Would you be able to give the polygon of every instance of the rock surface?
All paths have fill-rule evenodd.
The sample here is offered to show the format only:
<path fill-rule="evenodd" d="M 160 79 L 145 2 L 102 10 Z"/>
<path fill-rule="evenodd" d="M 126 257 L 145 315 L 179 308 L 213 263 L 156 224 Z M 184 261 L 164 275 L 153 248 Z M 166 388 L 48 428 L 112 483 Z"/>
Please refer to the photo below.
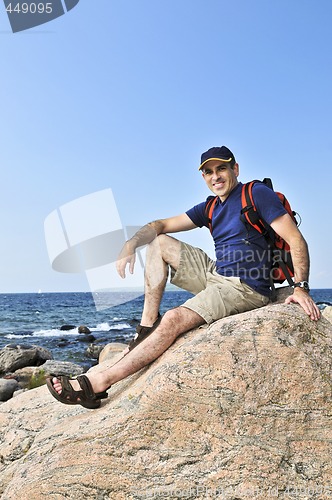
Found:
<path fill-rule="evenodd" d="M 60 331 L 67 331 L 76 329 L 76 326 L 74 325 L 64 324 L 66 325 L 62 325 L 60 328 Z"/>
<path fill-rule="evenodd" d="M 105 345 L 103 344 L 99 344 L 91 343 L 87 348 L 85 352 L 86 357 L 97 360 L 99 359 L 99 356 L 102 350 L 104 349 Z"/>
<path fill-rule="evenodd" d="M 78 328 L 78 333 L 81 334 L 89 334 L 91 333 L 90 329 L 86 326 L 84 325 L 80 325 Z"/>
<path fill-rule="evenodd" d="M 17 381 L 12 379 L 7 380 L 5 379 L 0 379 L 0 402 L 3 402 L 8 400 L 12 397 L 14 392 L 19 388 Z"/>
<path fill-rule="evenodd" d="M 332 306 L 326 306 L 323 311 L 323 315 L 331 324 L 332 322 Z"/>
<path fill-rule="evenodd" d="M 103 348 L 99 355 L 99 362 L 102 363 L 106 361 L 109 361 L 116 358 L 117 357 L 127 348 L 127 344 L 114 342 L 107 345 Z"/>
<path fill-rule="evenodd" d="M 38 366 L 53 358 L 51 352 L 44 348 L 32 345 L 24 345 L 10 344 L 0 350 L 0 375 L 15 371 L 26 366 Z"/>
<path fill-rule="evenodd" d="M 69 362 L 51 360 L 47 360 L 42 366 L 28 366 L 19 369 L 7 376 L 7 379 L 11 379 L 17 386 L 14 390 L 21 389 L 30 389 L 44 384 L 47 377 L 53 374 L 59 375 L 76 376 L 81 374 L 85 371 L 82 366 Z M 0 401 L 5 399 L 1 399 L 1 390 L 0 393 Z M 0 380 L 0 389 L 1 387 L 1 379 Z"/>
<path fill-rule="evenodd" d="M 211 499 L 216 497 L 241 500 L 278 497 L 302 500 L 330 498 L 332 489 L 332 422 L 331 401 L 332 325 L 325 319 L 312 323 L 298 305 L 273 304 L 260 309 L 220 320 L 209 327 L 192 330 L 177 340 L 169 350 L 148 367 L 110 388 L 109 397 L 98 410 L 89 411 L 79 406 L 65 406 L 54 400 L 43 387 L 28 391 L 0 405 L 0 493 L 2 500 L 108 499 L 121 500 L 158 497 Z M 106 361 L 94 369 L 102 369 Z"/>
<path fill-rule="evenodd" d="M 85 371 L 82 366 L 72 362 L 52 360 L 48 360 L 40 368 L 40 370 L 44 370 L 45 376 L 48 376 L 54 374 L 59 376 L 64 375 L 73 377 L 81 374 Z"/>

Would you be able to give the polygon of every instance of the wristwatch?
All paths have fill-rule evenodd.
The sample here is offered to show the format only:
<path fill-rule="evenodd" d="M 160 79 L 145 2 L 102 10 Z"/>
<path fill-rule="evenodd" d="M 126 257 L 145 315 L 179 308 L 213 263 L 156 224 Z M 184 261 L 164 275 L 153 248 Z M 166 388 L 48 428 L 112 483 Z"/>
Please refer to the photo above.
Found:
<path fill-rule="evenodd" d="M 306 291 L 309 292 L 310 290 L 309 283 L 306 281 L 303 281 L 299 282 L 293 284 L 294 288 L 297 287 L 301 288 Z"/>

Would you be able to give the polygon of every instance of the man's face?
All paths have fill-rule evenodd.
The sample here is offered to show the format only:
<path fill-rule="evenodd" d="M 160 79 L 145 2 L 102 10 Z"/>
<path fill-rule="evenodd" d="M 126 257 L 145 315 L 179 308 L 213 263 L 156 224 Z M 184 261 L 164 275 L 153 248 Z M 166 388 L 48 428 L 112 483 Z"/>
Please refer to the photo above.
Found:
<path fill-rule="evenodd" d="M 216 195 L 224 202 L 230 193 L 238 183 L 237 178 L 239 174 L 239 167 L 236 162 L 233 168 L 231 168 L 229 163 L 225 162 L 221 160 L 209 160 L 204 166 L 202 170 L 202 175 L 209 189 Z"/>

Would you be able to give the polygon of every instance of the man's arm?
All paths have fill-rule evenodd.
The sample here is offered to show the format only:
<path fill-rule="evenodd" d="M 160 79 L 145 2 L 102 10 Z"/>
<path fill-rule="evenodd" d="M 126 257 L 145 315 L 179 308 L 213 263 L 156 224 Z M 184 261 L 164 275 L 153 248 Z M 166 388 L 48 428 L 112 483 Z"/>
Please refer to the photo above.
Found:
<path fill-rule="evenodd" d="M 119 255 L 116 265 L 119 275 L 123 278 L 125 278 L 125 270 L 128 263 L 129 265 L 129 272 L 132 274 L 134 270 L 135 260 L 135 252 L 138 247 L 151 243 L 159 234 L 172 233 L 190 230 L 197 227 L 191 220 L 186 213 L 180 215 L 164 219 L 157 220 L 144 225 L 140 230 L 136 232 L 134 236 L 126 242 Z"/>
<path fill-rule="evenodd" d="M 296 225 L 291 218 L 289 214 L 285 214 L 275 219 L 271 224 L 271 226 L 277 234 L 278 234 L 289 244 L 294 268 L 294 276 L 295 282 L 308 281 L 309 277 L 309 265 L 310 267 L 308 247 L 306 242 Z M 301 306 L 310 317 L 313 320 L 318 320 L 320 317 L 320 310 L 307 292 L 301 288 L 296 287 L 293 294 L 287 298 L 285 302 L 288 303 L 294 302 L 300 304 Z"/>

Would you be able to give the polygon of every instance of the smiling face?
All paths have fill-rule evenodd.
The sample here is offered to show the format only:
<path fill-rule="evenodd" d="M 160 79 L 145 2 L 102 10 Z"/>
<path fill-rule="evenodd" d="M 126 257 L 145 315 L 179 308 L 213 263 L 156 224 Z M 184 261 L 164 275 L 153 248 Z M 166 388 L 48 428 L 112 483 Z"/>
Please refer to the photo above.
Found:
<path fill-rule="evenodd" d="M 224 162 L 221 160 L 210 160 L 204 165 L 202 175 L 209 189 L 216 195 L 224 202 L 234 188 L 238 183 L 237 178 L 239 174 L 239 166 L 236 162 L 232 168 L 229 162 Z"/>

